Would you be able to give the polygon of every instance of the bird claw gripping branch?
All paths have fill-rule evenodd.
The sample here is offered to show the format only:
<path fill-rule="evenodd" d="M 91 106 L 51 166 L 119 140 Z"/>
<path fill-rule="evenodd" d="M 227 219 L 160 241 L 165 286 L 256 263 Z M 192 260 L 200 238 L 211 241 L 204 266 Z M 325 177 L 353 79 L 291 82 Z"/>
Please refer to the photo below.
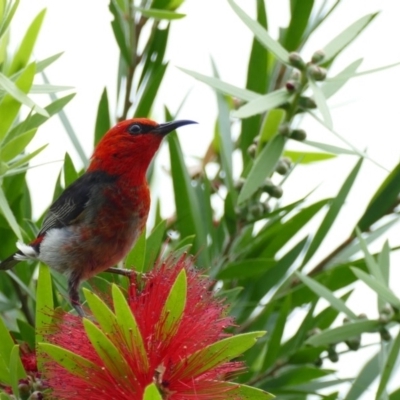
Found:
<path fill-rule="evenodd" d="M 84 316 L 79 297 L 78 290 L 80 282 L 104 271 L 112 272 L 121 274 L 123 270 L 112 267 L 124 258 L 133 246 L 146 224 L 150 205 L 150 197 L 146 174 L 147 169 L 165 135 L 182 126 L 195 123 L 189 120 L 182 120 L 159 124 L 148 119 L 138 118 L 120 122 L 106 133 L 94 151 L 90 164 L 86 172 L 65 190 L 51 206 L 45 218 L 38 236 L 28 244 L 17 243 L 18 251 L 0 263 L 0 270 L 8 270 L 22 260 L 39 260 L 55 270 L 68 275 L 68 292 L 71 303 L 79 315 Z"/>

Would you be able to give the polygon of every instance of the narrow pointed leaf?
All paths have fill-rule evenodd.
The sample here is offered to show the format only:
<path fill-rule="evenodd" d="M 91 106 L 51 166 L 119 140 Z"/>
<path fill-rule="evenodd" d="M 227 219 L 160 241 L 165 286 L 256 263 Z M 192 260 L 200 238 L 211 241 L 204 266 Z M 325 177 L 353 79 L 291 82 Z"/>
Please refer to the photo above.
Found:
<path fill-rule="evenodd" d="M 191 355 L 186 359 L 182 360 L 181 363 L 185 368 L 182 372 L 183 376 L 199 376 L 204 372 L 217 366 L 227 361 L 237 357 L 254 345 L 259 337 L 264 336 L 266 332 L 251 332 L 230 337 L 222 340 L 196 352 Z M 192 368 L 196 368 L 193 372 Z"/>
<path fill-rule="evenodd" d="M 282 154 L 285 143 L 285 138 L 281 135 L 276 135 L 264 148 L 256 159 L 250 172 L 246 179 L 246 180 L 239 195 L 238 202 L 239 204 L 250 198 L 262 184 L 268 176 L 269 176 L 274 172 L 276 165 Z"/>
<path fill-rule="evenodd" d="M 309 84 L 314 94 L 314 98 L 318 108 L 326 125 L 331 129 L 332 129 L 333 125 L 332 119 L 330 113 L 329 108 L 326 102 L 326 99 L 322 90 L 312 79 L 309 79 Z"/>
<path fill-rule="evenodd" d="M 5 162 L 9 161 L 13 159 L 23 152 L 23 151 L 35 136 L 37 129 L 32 129 L 14 138 L 7 142 L 4 146 L 0 148 L 0 160 Z"/>
<path fill-rule="evenodd" d="M 296 276 L 307 286 L 315 293 L 329 302 L 331 306 L 340 312 L 343 312 L 346 316 L 352 320 L 357 320 L 357 315 L 349 309 L 345 303 L 340 299 L 335 296 L 331 291 L 313 279 L 301 273 L 296 272 Z"/>
<path fill-rule="evenodd" d="M 82 357 L 70 351 L 55 345 L 47 343 L 38 343 L 38 352 L 41 353 L 41 352 L 45 353 L 60 365 L 68 371 L 74 375 L 84 378 L 88 378 L 88 372 L 94 373 L 96 371 L 100 371 L 101 367 Z"/>
<path fill-rule="evenodd" d="M 258 93 L 245 89 L 240 88 L 225 82 L 215 77 L 209 77 L 200 73 L 183 68 L 179 67 L 180 70 L 200 81 L 225 94 L 244 100 L 249 101 L 254 100 L 259 97 Z"/>
<path fill-rule="evenodd" d="M 125 261 L 125 266 L 129 269 L 133 269 L 141 274 L 144 270 L 146 250 L 146 227 L 137 240 L 134 246 L 128 255 Z"/>
<path fill-rule="evenodd" d="M 110 129 L 111 125 L 111 120 L 109 108 L 109 102 L 108 98 L 107 89 L 104 87 L 98 107 L 95 127 L 94 144 L 96 146 L 105 133 Z"/>
<path fill-rule="evenodd" d="M 36 292 L 36 315 L 35 319 L 36 323 L 36 343 L 43 342 L 43 329 L 51 324 L 52 320 L 51 312 L 54 308 L 53 299 L 53 293 L 51 276 L 50 272 L 49 267 L 41 263 L 40 262 L 39 270 L 39 274 Z M 38 359 L 40 365 L 42 361 L 40 357 Z"/>
<path fill-rule="evenodd" d="M 36 65 L 36 73 L 42 72 L 44 70 L 58 59 L 62 54 L 63 56 L 63 52 L 61 52 L 42 60 L 37 62 Z"/>
<path fill-rule="evenodd" d="M 381 378 L 379 384 L 376 395 L 376 399 L 379 400 L 385 389 L 387 389 L 387 385 L 391 376 L 392 376 L 395 371 L 394 367 L 399 356 L 400 352 L 400 331 L 396 337 L 392 344 L 385 364 L 383 367 Z"/>
<path fill-rule="evenodd" d="M 179 274 L 171 289 L 160 316 L 160 322 L 162 325 L 161 331 L 165 339 L 169 339 L 174 333 L 178 327 L 180 322 L 183 315 L 184 310 L 186 306 L 187 286 L 187 277 L 184 268 Z"/>
<path fill-rule="evenodd" d="M 322 331 L 321 333 L 311 336 L 305 343 L 315 346 L 323 346 L 336 343 L 347 340 L 348 338 L 359 335 L 365 332 L 376 332 L 382 324 L 378 321 L 370 320 L 362 320 L 358 321 L 352 322 L 339 327 Z"/>
<path fill-rule="evenodd" d="M 262 400 L 271 400 L 275 398 L 275 396 L 258 388 L 252 387 L 245 385 L 229 382 L 224 383 L 227 387 L 231 386 L 235 386 L 235 388 L 232 392 L 232 396 L 237 396 L 241 399 Z"/>
<path fill-rule="evenodd" d="M 0 27 L 0 38 L 6 32 L 19 4 L 20 0 L 15 0 L 15 1 L 11 3 L 11 6 L 7 14 L 3 16 L 3 22 L 1 26 Z"/>
<path fill-rule="evenodd" d="M 118 323 L 115 315 L 109 307 L 105 304 L 101 298 L 87 289 L 83 287 L 83 291 L 88 304 L 92 313 L 96 320 L 99 324 L 102 330 L 106 334 L 111 334 L 116 331 Z"/>
<path fill-rule="evenodd" d="M 376 17 L 377 13 L 369 14 L 362 17 L 344 30 L 336 37 L 323 48 L 325 55 L 324 62 L 331 60 L 358 36 L 364 28 L 366 28 L 372 20 Z"/>
<path fill-rule="evenodd" d="M 271 109 L 268 113 L 264 120 L 261 130 L 260 138 L 259 142 L 258 151 L 261 151 L 262 147 L 277 134 L 279 127 L 284 120 L 286 115 L 286 111 L 282 109 Z"/>
<path fill-rule="evenodd" d="M 280 89 L 265 95 L 259 96 L 256 99 L 252 100 L 237 110 L 231 113 L 233 117 L 240 118 L 247 118 L 259 114 L 263 113 L 269 110 L 280 106 L 290 99 L 291 95 L 286 89 Z"/>
<path fill-rule="evenodd" d="M 20 354 L 19 345 L 14 345 L 10 357 L 10 363 L 9 367 L 11 380 L 11 384 L 14 395 L 19 399 L 19 392 L 18 387 L 20 379 L 26 378 L 26 373 L 23 366 L 22 362 L 20 358 Z"/>
<path fill-rule="evenodd" d="M 143 399 L 144 400 L 162 400 L 162 398 L 155 384 L 153 383 L 151 384 L 145 388 Z"/>
<path fill-rule="evenodd" d="M 75 87 L 69 86 L 54 85 L 48 84 L 33 84 L 29 92 L 31 94 L 44 94 L 55 93 L 63 91 L 75 89 L 73 88 Z"/>
<path fill-rule="evenodd" d="M 46 144 L 29 154 L 23 155 L 25 156 L 20 157 L 10 165 L 9 166 L 9 167 L 11 170 L 23 165 L 27 163 L 33 158 L 46 148 L 48 145 Z"/>
<path fill-rule="evenodd" d="M 334 154 L 314 152 L 305 152 L 297 151 L 285 150 L 283 154 L 285 156 L 291 158 L 291 160 L 295 163 L 304 164 L 308 164 L 316 162 L 325 161 L 336 157 L 336 155 Z"/>
<path fill-rule="evenodd" d="M 330 205 L 329 209 L 321 223 L 311 242 L 303 261 L 303 266 L 307 263 L 315 253 L 320 246 L 329 231 L 336 220 L 343 206 L 359 172 L 362 164 L 363 159 L 361 157 L 347 178 L 336 197 L 332 201 Z"/>
<path fill-rule="evenodd" d="M 22 41 L 18 49 L 13 58 L 11 66 L 8 72 L 9 75 L 11 75 L 23 68 L 28 64 L 30 58 L 36 41 L 44 19 L 46 12 L 45 8 L 37 15 L 28 28 Z"/>
<path fill-rule="evenodd" d="M 158 255 L 160 254 L 162 244 L 166 230 L 167 223 L 166 220 L 162 220 L 157 226 L 156 225 L 148 238 L 147 237 L 146 246 L 146 250 L 145 257 L 144 268 L 143 272 L 149 272 L 153 267 Z"/>
<path fill-rule="evenodd" d="M 8 203 L 3 190 L 1 186 L 0 187 L 0 211 L 3 215 L 10 226 L 17 237 L 22 243 L 23 240 L 21 231 L 16 219 Z"/>
<path fill-rule="evenodd" d="M 0 345 L 0 361 L 2 365 L 0 369 L 2 373 L 1 375 L 5 383 L 11 384 L 9 372 L 9 362 L 13 348 L 15 344 L 8 329 L 4 323 L 2 318 L 0 318 L 0 338 L 1 336 Z"/>
<path fill-rule="evenodd" d="M 124 357 L 117 348 L 103 332 L 92 322 L 84 317 L 83 324 L 87 335 L 94 348 L 106 367 L 113 375 L 118 376 L 131 375 L 129 371 L 131 370 Z"/>
<path fill-rule="evenodd" d="M 332 153 L 338 155 L 343 154 L 354 155 L 358 155 L 358 153 L 353 150 L 343 148 L 336 146 L 326 144 L 313 141 L 305 140 L 303 143 L 313 147 L 318 148 L 327 152 Z"/>
<path fill-rule="evenodd" d="M 126 342 L 132 352 L 140 357 L 142 363 L 147 370 L 149 364 L 143 339 L 135 318 L 123 294 L 117 285 L 113 284 L 112 289 L 113 302 L 117 321 L 119 328 L 123 330 Z"/>
<path fill-rule="evenodd" d="M 376 278 L 372 277 L 361 270 L 357 268 L 350 268 L 356 276 L 365 283 L 373 290 L 377 293 L 377 295 L 398 309 L 400 309 L 400 299 L 394 294 L 390 288 L 386 286 L 382 283 L 376 280 Z"/>
<path fill-rule="evenodd" d="M 378 255 L 378 262 L 379 268 L 382 273 L 383 278 L 383 282 L 387 285 L 389 284 L 390 264 L 390 254 L 391 250 L 388 241 L 386 240 L 383 247 L 381 252 Z"/>
<path fill-rule="evenodd" d="M 253 33 L 260 42 L 262 44 L 282 62 L 288 64 L 289 62 L 289 54 L 285 48 L 278 42 L 273 39 L 269 34 L 267 30 L 259 23 L 255 21 L 250 17 L 232 0 L 228 0 L 228 2 L 232 8 L 239 17 L 248 27 Z"/>

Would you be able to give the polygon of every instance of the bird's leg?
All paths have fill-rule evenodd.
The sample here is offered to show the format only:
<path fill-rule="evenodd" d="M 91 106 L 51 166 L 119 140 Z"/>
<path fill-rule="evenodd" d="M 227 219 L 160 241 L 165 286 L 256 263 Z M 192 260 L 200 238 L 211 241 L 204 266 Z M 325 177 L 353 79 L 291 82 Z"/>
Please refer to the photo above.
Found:
<path fill-rule="evenodd" d="M 75 276 L 71 276 L 68 281 L 68 292 L 71 304 L 78 314 L 80 316 L 83 318 L 85 315 L 81 305 L 78 290 L 78 288 L 80 280 Z"/>
<path fill-rule="evenodd" d="M 127 269 L 112 267 L 111 267 L 107 269 L 103 272 L 107 272 L 116 274 L 128 277 L 132 277 L 132 276 L 136 275 L 136 271 L 135 271 L 131 269 Z"/>

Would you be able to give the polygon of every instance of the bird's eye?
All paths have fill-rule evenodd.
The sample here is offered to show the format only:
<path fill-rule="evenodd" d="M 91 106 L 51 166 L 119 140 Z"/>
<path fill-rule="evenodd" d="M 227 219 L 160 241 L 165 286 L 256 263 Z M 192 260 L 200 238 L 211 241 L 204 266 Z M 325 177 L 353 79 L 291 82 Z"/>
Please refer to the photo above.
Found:
<path fill-rule="evenodd" d="M 136 134 L 141 132 L 142 131 L 141 126 L 137 124 L 132 124 L 134 125 L 130 125 L 128 129 L 128 132 L 132 134 Z"/>

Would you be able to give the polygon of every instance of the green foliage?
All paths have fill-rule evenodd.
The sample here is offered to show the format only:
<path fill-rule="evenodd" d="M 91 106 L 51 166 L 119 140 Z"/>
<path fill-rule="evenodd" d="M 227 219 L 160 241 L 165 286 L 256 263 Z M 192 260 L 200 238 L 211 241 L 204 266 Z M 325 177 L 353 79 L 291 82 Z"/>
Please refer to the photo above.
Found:
<path fill-rule="evenodd" d="M 282 399 L 305 399 L 311 394 L 328 399 L 357 399 L 365 394 L 374 378 L 378 380 L 375 399 L 400 399 L 400 388 L 388 394 L 387 384 L 395 374 L 400 343 L 400 298 L 389 285 L 391 248 L 387 241 L 378 254 L 371 254 L 370 244 L 385 235 L 398 220 L 400 163 L 391 171 L 376 190 L 357 224 L 343 226 L 349 235 L 333 249 L 328 239 L 344 205 L 348 202 L 364 160 L 370 160 L 369 155 L 353 146 L 350 139 L 334 131 L 329 99 L 357 75 L 363 59 L 354 60 L 333 77 L 330 69 L 343 50 L 352 43 L 375 18 L 376 14 L 365 15 L 341 31 L 308 61 L 302 60 L 302 50 L 341 2 L 337 1 L 320 8 L 317 1 L 290 0 L 290 19 L 275 40 L 268 31 L 268 21 L 275 17 L 267 13 L 267 0 L 256 0 L 256 17 L 251 17 L 232 0 L 226 0 L 233 12 L 253 36 L 243 88 L 224 81 L 214 63 L 212 76 L 180 68 L 183 73 L 215 89 L 218 111 L 212 143 L 194 175 L 188 171 L 178 137 L 174 132 L 168 137 L 175 212 L 168 220 L 162 220 L 158 204 L 156 223 L 141 235 L 126 260 L 126 266 L 139 274 L 148 273 L 157 262 L 169 254 L 193 253 L 198 266 L 215 279 L 216 295 L 229 300 L 229 312 L 236 320 L 235 334 L 192 355 L 203 359 L 205 369 L 242 354 L 248 369 L 238 378 L 238 397 L 269 400 L 268 390 Z M 40 221 L 32 221 L 29 189 L 24 179 L 29 163 L 44 147 L 28 153 L 26 147 L 49 118 L 58 113 L 84 165 L 89 162 L 63 109 L 75 95 L 57 98 L 55 93 L 67 88 L 46 82 L 45 69 L 59 58 L 60 53 L 36 62 L 32 56 L 46 11 L 36 16 L 15 48 L 11 49 L 9 36 L 19 1 L 0 0 L 0 215 L 1 259 L 12 253 L 16 240 L 31 239 L 39 228 Z M 95 145 L 115 122 L 134 116 L 149 117 L 169 66 L 165 59 L 166 48 L 175 44 L 170 40 L 170 26 L 185 15 L 178 11 L 184 0 L 155 0 L 138 4 L 129 0 L 111 0 L 109 6 L 112 30 L 120 53 L 117 83 L 117 98 L 114 104 L 106 87 L 102 92 L 93 131 Z M 18 396 L 18 381 L 24 374 L 18 344 L 38 345 L 39 366 L 44 353 L 75 374 L 84 376 L 87 369 L 95 370 L 98 366 L 57 346 L 43 343 L 42 327 L 52 323 L 47 311 L 57 307 L 69 309 L 65 293 L 65 279 L 41 265 L 37 280 L 34 267 L 23 263 L 11 272 L 2 272 L 0 283 L 0 311 L 5 315 L 0 321 L 0 384 L 10 387 Z M 86 332 L 98 354 L 115 374 L 123 374 L 130 366 L 111 362 L 113 358 L 124 359 L 109 337 L 118 325 L 132 351 L 148 363 L 140 331 L 123 293 L 128 283 L 126 277 L 103 273 L 85 284 L 84 294 L 96 322 L 84 319 Z M 295 168 L 305 181 L 320 163 L 344 155 L 354 158 L 354 165 L 333 197 L 313 202 L 309 197 L 280 200 L 291 184 L 291 173 Z M 381 349 L 362 368 L 357 376 L 339 380 L 324 364 L 341 358 L 341 353 L 360 351 L 366 334 L 370 334 Z M 172 330 L 180 322 L 186 298 L 186 274 L 180 274 L 164 307 L 165 328 Z M 370 319 L 356 314 L 346 301 L 361 281 L 377 298 L 378 318 Z M 322 133 L 318 142 L 308 140 L 301 126 L 304 115 L 309 115 L 343 141 L 341 147 L 328 144 Z M 55 192 L 56 196 L 80 175 L 67 153 Z M 32 93 L 49 93 L 51 102 L 43 107 L 31 99 Z M 146 389 L 145 399 L 161 399 L 155 384 Z M 101 299 L 112 292 L 113 310 Z M 45 84 L 35 84 L 38 73 L 45 78 Z M 322 298 L 328 304 L 325 309 L 316 308 Z M 209 173 L 207 166 L 215 165 L 218 173 Z M 234 153 L 239 154 L 243 163 L 236 164 Z M 166 105 L 166 121 L 173 118 Z M 292 324 L 292 319 L 299 320 L 298 327 Z M 340 395 L 330 387 L 340 387 Z M 343 389 L 350 380 L 351 389 Z M 292 145 L 303 142 L 301 149 Z M 0 399 L 10 398 L 3 392 Z"/>

